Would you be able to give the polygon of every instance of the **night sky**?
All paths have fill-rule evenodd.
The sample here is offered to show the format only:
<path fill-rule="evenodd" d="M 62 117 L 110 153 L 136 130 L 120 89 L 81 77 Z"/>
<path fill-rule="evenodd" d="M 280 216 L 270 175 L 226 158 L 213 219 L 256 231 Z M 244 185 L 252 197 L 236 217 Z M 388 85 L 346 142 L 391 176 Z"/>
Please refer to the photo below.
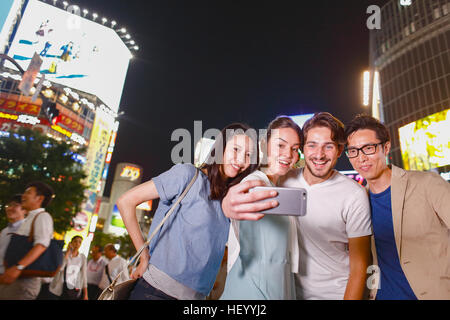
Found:
<path fill-rule="evenodd" d="M 263 128 L 276 116 L 329 111 L 346 124 L 356 113 L 371 112 L 361 105 L 361 74 L 369 65 L 369 31 L 366 26 L 368 5 L 383 5 L 388 1 L 376 0 L 283 1 L 223 0 L 156 1 L 126 0 L 85 0 L 69 2 L 119 23 L 116 27 L 125 27 L 140 48 L 130 63 L 121 102 L 121 109 L 126 114 L 120 118 L 120 125 L 105 192 L 108 197 L 116 164 L 120 162 L 136 163 L 144 167 L 143 182 L 172 167 L 171 150 L 178 142 L 171 142 L 171 133 L 178 128 L 185 128 L 193 133 L 194 120 L 202 120 L 203 132 L 209 128 L 219 129 L 232 122 L 244 122 L 258 129 Z M 344 154 L 337 164 L 337 169 L 344 170 L 352 169 Z"/>

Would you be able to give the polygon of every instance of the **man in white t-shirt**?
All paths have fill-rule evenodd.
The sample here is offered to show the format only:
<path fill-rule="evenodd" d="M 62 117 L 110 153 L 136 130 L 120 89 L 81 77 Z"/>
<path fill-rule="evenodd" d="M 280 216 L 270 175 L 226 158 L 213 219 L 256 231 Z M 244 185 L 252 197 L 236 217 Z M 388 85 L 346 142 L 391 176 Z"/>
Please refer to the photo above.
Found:
<path fill-rule="evenodd" d="M 28 213 L 26 218 L 19 228 L 16 233 L 20 235 L 29 235 L 31 230 L 32 224 L 36 216 L 34 225 L 33 248 L 13 266 L 9 266 L 0 277 L 0 284 L 4 284 L 0 288 L 0 299 L 22 300 L 32 300 L 36 299 L 41 288 L 41 278 L 35 277 L 19 278 L 23 270 L 41 256 L 50 244 L 53 234 L 53 220 L 51 216 L 44 208 L 49 205 L 53 197 L 54 193 L 53 189 L 45 183 L 39 181 L 35 181 L 28 184 L 22 196 L 22 206 Z"/>
<path fill-rule="evenodd" d="M 121 274 L 117 282 L 117 284 L 125 281 L 130 279 L 126 260 L 117 254 L 117 251 L 113 244 L 107 244 L 104 249 L 105 256 L 109 261 L 104 269 L 99 285 L 99 289 L 103 290 L 110 285 L 117 275 L 121 272 Z"/>
<path fill-rule="evenodd" d="M 306 166 L 302 169 L 294 170 L 280 181 L 280 186 L 291 187 L 301 187 L 307 189 L 307 214 L 296 219 L 299 242 L 299 271 L 296 275 L 296 293 L 298 299 L 364 299 L 367 266 L 371 263 L 370 237 L 372 233 L 369 204 L 366 191 L 355 182 L 334 170 L 337 160 L 342 153 L 345 142 L 343 124 L 329 113 L 320 112 L 306 122 L 303 128 L 304 140 L 302 147 L 305 157 Z M 266 191 L 246 193 L 248 189 L 260 184 L 256 182 L 249 181 L 231 188 L 221 204 L 226 216 L 237 219 L 253 220 L 260 219 L 263 215 L 254 213 L 276 206 L 276 201 L 269 201 L 265 203 L 253 203 L 259 200 L 268 198 L 273 195 Z"/>

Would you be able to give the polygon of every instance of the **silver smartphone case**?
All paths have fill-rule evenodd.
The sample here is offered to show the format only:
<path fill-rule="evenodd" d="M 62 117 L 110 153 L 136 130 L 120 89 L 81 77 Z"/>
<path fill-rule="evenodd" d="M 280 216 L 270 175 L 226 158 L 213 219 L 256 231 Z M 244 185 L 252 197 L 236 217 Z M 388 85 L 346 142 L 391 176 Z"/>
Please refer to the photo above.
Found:
<path fill-rule="evenodd" d="M 277 200 L 279 204 L 277 207 L 267 210 L 259 212 L 266 214 L 283 215 L 302 216 L 306 215 L 307 193 L 306 189 L 302 188 L 295 188 L 273 187 L 255 187 L 251 189 L 250 188 L 250 192 L 254 191 L 263 190 L 274 190 L 278 192 L 278 195 L 275 197 L 258 201 L 259 202 L 263 202 L 268 201 Z"/>

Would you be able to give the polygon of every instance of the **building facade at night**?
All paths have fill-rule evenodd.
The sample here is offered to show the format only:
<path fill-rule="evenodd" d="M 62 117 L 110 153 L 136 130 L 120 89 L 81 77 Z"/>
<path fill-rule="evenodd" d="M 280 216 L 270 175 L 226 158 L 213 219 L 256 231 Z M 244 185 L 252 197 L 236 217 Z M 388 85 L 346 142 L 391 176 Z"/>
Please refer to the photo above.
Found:
<path fill-rule="evenodd" d="M 370 36 L 370 56 L 372 99 L 372 114 L 377 117 L 388 127 L 392 142 L 390 162 L 405 169 L 420 170 L 436 170 L 443 174 L 449 171 L 450 158 L 448 140 L 450 97 L 450 3 L 446 0 L 419 0 L 406 1 L 392 0 L 381 8 L 381 28 L 372 30 Z"/>
<path fill-rule="evenodd" d="M 52 138 L 69 142 L 75 151 L 83 145 L 87 151 L 83 154 L 77 154 L 77 160 L 82 164 L 87 176 L 86 183 L 89 187 L 85 192 L 87 200 L 83 203 L 81 212 L 77 213 L 73 221 L 85 221 L 82 228 L 78 227 L 67 231 L 65 235 L 66 242 L 76 235 L 80 235 L 89 241 L 83 241 L 82 252 L 86 253 L 95 231 L 99 208 L 115 143 L 119 124 L 117 120 L 122 92 L 132 51 L 139 49 L 124 28 L 119 28 L 115 22 L 91 13 L 85 8 L 80 8 L 65 1 L 11 0 L 2 1 L 0 16 L 0 53 L 8 56 L 25 71 L 37 55 L 41 63 L 28 95 L 18 88 L 22 78 L 22 73 L 17 66 L 6 59 L 0 67 L 0 135 L 6 135 L 24 126 L 33 128 Z M 45 107 L 48 102 L 53 103 L 60 114 L 53 120 L 49 118 Z"/>

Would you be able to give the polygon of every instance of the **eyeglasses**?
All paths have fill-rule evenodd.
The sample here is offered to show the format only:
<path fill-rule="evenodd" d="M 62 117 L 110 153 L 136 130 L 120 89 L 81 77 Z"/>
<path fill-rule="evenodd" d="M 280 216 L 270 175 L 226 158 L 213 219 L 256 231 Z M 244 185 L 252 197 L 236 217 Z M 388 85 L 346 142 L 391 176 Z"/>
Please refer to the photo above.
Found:
<path fill-rule="evenodd" d="M 360 148 L 354 148 L 354 147 L 345 149 L 345 152 L 348 158 L 354 158 L 358 157 L 360 150 L 363 154 L 368 155 L 370 155 L 375 154 L 377 150 L 377 146 L 381 144 L 381 145 L 385 143 L 383 142 L 379 142 L 381 143 L 372 144 L 368 144 Z"/>

